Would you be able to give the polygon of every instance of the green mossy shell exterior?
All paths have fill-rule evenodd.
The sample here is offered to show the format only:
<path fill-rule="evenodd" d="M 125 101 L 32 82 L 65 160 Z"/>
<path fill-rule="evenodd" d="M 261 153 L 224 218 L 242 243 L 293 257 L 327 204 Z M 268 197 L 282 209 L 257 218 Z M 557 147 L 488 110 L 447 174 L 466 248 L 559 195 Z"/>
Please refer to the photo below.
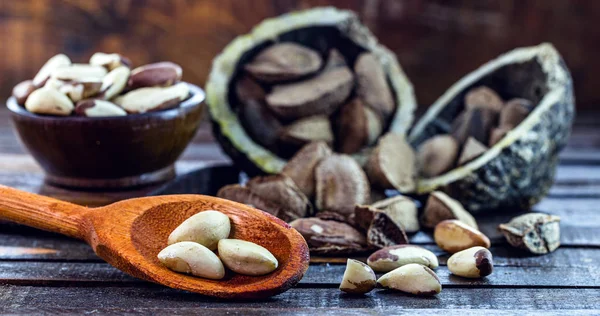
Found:
<path fill-rule="evenodd" d="M 383 66 L 395 95 L 397 109 L 389 127 L 389 132 L 405 134 L 412 123 L 416 102 L 412 85 L 401 68 L 394 54 L 379 44 L 377 40 L 365 26 L 361 24 L 357 16 L 351 11 L 341 10 L 331 7 L 324 7 L 289 13 L 281 16 L 265 20 L 254 28 L 251 33 L 240 36 L 230 43 L 214 61 L 206 86 L 207 96 L 207 104 L 213 126 L 213 132 L 225 153 L 229 155 L 238 167 L 252 175 L 267 173 L 279 173 L 287 161 L 271 152 L 253 141 L 244 130 L 232 108 L 228 98 L 229 85 L 237 70 L 239 61 L 245 53 L 288 32 L 309 27 L 329 27 L 336 28 L 357 45 L 373 53 Z"/>
<path fill-rule="evenodd" d="M 469 212 L 475 213 L 493 210 L 520 208 L 529 209 L 547 194 L 554 181 L 559 152 L 567 143 L 575 113 L 572 79 L 566 65 L 551 44 L 542 44 L 535 47 L 519 49 L 499 57 L 509 62 L 514 56 L 516 60 L 523 57 L 517 56 L 530 55 L 541 64 L 546 76 L 545 82 L 548 87 L 547 93 L 527 119 L 514 129 L 512 135 L 508 136 L 493 147 L 483 156 L 470 163 L 437 178 L 422 180 L 418 191 L 425 193 L 440 188 L 462 203 Z M 427 138 L 427 123 L 418 122 L 410 137 L 412 144 L 416 146 Z M 425 115 L 424 119 L 431 119 L 436 113 Z"/>

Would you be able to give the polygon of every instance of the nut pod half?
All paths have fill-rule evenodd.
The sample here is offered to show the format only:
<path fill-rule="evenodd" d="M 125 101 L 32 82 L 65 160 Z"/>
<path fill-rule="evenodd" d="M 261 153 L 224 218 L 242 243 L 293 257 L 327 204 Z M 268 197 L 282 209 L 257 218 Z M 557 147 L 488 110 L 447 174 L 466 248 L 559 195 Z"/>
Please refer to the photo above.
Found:
<path fill-rule="evenodd" d="M 441 174 L 419 179 L 418 190 L 421 194 L 442 189 L 459 201 L 471 212 L 514 207 L 528 209 L 546 195 L 553 182 L 559 152 L 567 143 L 575 113 L 572 79 L 563 59 L 551 44 L 545 43 L 537 46 L 515 49 L 485 64 L 456 83 L 432 105 L 411 131 L 408 139 L 415 148 L 419 148 L 421 159 L 425 156 L 431 158 L 430 162 L 442 156 L 433 154 L 421 154 L 427 149 L 423 145 L 436 136 L 451 135 L 456 139 L 468 138 L 464 143 L 462 151 L 456 158 L 457 163 Z M 515 109 L 521 110 L 521 119 L 515 119 Z M 500 111 L 496 117 L 482 114 Z M 485 125 L 492 125 L 491 129 L 485 130 Z M 496 132 L 503 129 L 499 136 L 495 136 Z M 463 121 L 470 121 L 471 125 L 465 125 Z M 451 146 L 438 146 L 442 148 L 454 148 Z"/>
<path fill-rule="evenodd" d="M 381 45 L 353 12 L 326 7 L 290 13 L 263 21 L 248 34 L 237 37 L 214 60 L 206 86 L 208 106 L 213 124 L 213 132 L 224 150 L 240 168 L 251 174 L 280 172 L 288 160 L 305 144 L 311 141 L 325 141 L 336 151 L 351 154 L 362 163 L 379 136 L 387 132 L 405 134 L 411 125 L 416 104 L 413 88 L 393 53 Z"/>

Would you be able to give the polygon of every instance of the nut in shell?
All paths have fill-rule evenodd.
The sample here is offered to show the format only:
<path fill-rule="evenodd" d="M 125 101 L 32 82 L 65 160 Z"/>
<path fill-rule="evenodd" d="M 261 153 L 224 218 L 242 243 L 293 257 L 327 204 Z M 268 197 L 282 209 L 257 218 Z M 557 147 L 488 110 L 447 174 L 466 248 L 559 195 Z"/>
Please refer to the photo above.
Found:
<path fill-rule="evenodd" d="M 265 82 L 273 82 L 297 79 L 314 73 L 320 69 L 323 62 L 321 58 L 317 52 L 309 48 L 293 43 L 280 43 L 271 46 L 262 51 L 249 63 L 245 65 L 244 69 L 254 77 Z"/>
<path fill-rule="evenodd" d="M 102 117 L 125 116 L 127 113 L 123 109 L 116 105 L 108 101 L 101 100 L 97 99 L 87 99 L 78 102 L 75 108 L 75 112 L 77 115 L 89 117 Z"/>
<path fill-rule="evenodd" d="M 482 86 L 477 88 L 471 89 L 465 96 L 465 108 L 469 109 L 480 108 L 485 108 L 490 109 L 496 112 L 500 112 L 504 106 L 504 102 L 500 96 L 493 90 L 486 86 Z"/>
<path fill-rule="evenodd" d="M 458 165 L 461 166 L 466 164 L 474 160 L 484 154 L 488 149 L 486 146 L 472 137 L 469 137 L 464 144 L 463 149 L 458 160 Z"/>
<path fill-rule="evenodd" d="M 463 250 L 452 255 L 447 262 L 447 266 L 451 273 L 462 277 L 471 278 L 480 278 L 491 274 L 493 270 L 493 257 L 490 251 L 486 248 L 477 246 Z"/>
<path fill-rule="evenodd" d="M 455 119 L 452 125 L 451 135 L 461 144 L 465 144 L 468 138 L 471 137 L 484 144 L 488 141 L 490 130 L 497 125 L 499 114 L 499 112 L 486 108 L 473 108 L 475 109 L 468 110 L 464 112 Z"/>
<path fill-rule="evenodd" d="M 364 251 L 368 248 L 365 236 L 353 227 L 345 223 L 331 220 L 325 220 L 318 218 L 301 218 L 291 222 L 290 225 L 300 233 L 305 239 L 311 250 L 311 253 L 326 254 L 346 254 Z"/>
<path fill-rule="evenodd" d="M 38 114 L 43 114 L 63 116 L 67 116 L 71 114 L 74 108 L 73 102 L 64 94 L 54 89 L 47 87 L 42 87 L 32 92 L 25 103 L 26 109 L 30 112 Z"/>
<path fill-rule="evenodd" d="M 514 218 L 508 223 L 499 225 L 499 228 L 511 246 L 523 249 L 535 254 L 544 254 L 552 252 L 560 246 L 560 217 L 541 213 L 529 213 Z"/>
<path fill-rule="evenodd" d="M 371 206 L 363 205 L 355 205 L 354 220 L 355 225 L 363 229 L 367 232 L 367 243 L 372 246 L 380 248 L 400 244 L 408 244 L 408 238 L 401 223 L 395 220 L 384 211 L 375 208 Z"/>
<path fill-rule="evenodd" d="M 413 192 L 416 188 L 416 182 L 417 170 L 415 153 L 411 146 L 406 141 L 404 135 L 393 133 L 389 133 L 380 138 L 376 147 L 371 154 L 366 165 L 366 170 L 372 184 L 383 189 L 395 189 L 403 193 L 408 193 Z"/>
<path fill-rule="evenodd" d="M 373 144 L 381 134 L 383 127 L 382 122 L 378 114 L 370 108 L 364 105 L 360 99 L 355 98 L 341 107 L 339 114 L 336 131 L 337 139 L 337 147 L 339 152 L 350 154 L 357 152 L 362 148 Z"/>
<path fill-rule="evenodd" d="M 487 236 L 470 226 L 458 220 L 445 220 L 437 224 L 434 230 L 434 239 L 437 245 L 443 250 L 450 253 L 455 253 L 472 247 L 479 246 L 489 248 L 491 244 Z"/>
<path fill-rule="evenodd" d="M 377 280 L 377 284 L 382 287 L 422 296 L 430 296 L 440 293 L 442 288 L 441 283 L 435 272 L 423 265 L 414 263 L 410 263 L 385 274 Z"/>
<path fill-rule="evenodd" d="M 231 228 L 229 217 L 221 212 L 213 210 L 207 210 L 198 213 L 190 217 L 184 221 L 169 235 L 168 242 L 169 245 L 184 241 L 189 241 L 198 243 L 211 250 L 216 250 L 219 240 L 228 238 Z"/>
<path fill-rule="evenodd" d="M 281 141 L 292 146 L 301 147 L 313 141 L 322 141 L 330 145 L 334 142 L 334 137 L 329 119 L 326 115 L 317 115 L 300 119 L 288 125 L 281 131 L 280 136 Z"/>
<path fill-rule="evenodd" d="M 402 196 L 396 196 L 375 202 L 371 206 L 374 208 L 381 210 L 396 222 L 400 223 L 407 233 L 414 233 L 419 231 L 420 227 L 418 217 L 418 211 L 417 206 L 414 201 L 409 198 Z"/>
<path fill-rule="evenodd" d="M 235 272 L 241 274 L 254 276 L 263 275 L 270 273 L 277 269 L 278 265 L 278 261 L 269 250 L 257 244 L 247 241 L 235 239 L 221 239 L 218 243 L 218 250 L 219 256 L 226 267 Z"/>
<path fill-rule="evenodd" d="M 478 226 L 473 216 L 467 211 L 464 208 L 458 201 L 452 198 L 445 193 L 440 191 L 435 191 L 430 194 L 426 203 L 424 211 L 421 218 L 421 222 L 424 227 L 433 228 L 443 220 L 454 219 L 458 220 L 478 230 Z"/>
<path fill-rule="evenodd" d="M 420 173 L 424 176 L 429 178 L 437 176 L 449 171 L 453 168 L 459 152 L 459 144 L 451 135 L 445 134 L 437 135 L 427 140 L 419 147 L 417 157 Z"/>
<path fill-rule="evenodd" d="M 341 291 L 353 294 L 363 294 L 372 291 L 376 285 L 376 276 L 372 269 L 364 263 L 353 259 L 348 259 L 346 269 L 344 273 L 343 279 L 339 287 Z"/>
<path fill-rule="evenodd" d="M 300 190 L 311 200 L 315 194 L 315 169 L 319 162 L 333 153 L 329 147 L 325 142 L 311 142 L 305 146 L 292 157 L 284 167 L 282 171 L 282 174 L 286 175 L 292 179 Z"/>
<path fill-rule="evenodd" d="M 320 161 L 315 171 L 316 185 L 316 206 L 318 210 L 325 210 L 337 212 L 343 215 L 349 216 L 354 213 L 354 206 L 357 204 L 364 204 L 368 203 L 370 196 L 370 188 L 368 180 L 363 170 L 352 157 L 345 155 L 334 154 Z"/>
<path fill-rule="evenodd" d="M 419 246 L 405 244 L 386 247 L 379 250 L 370 255 L 367 260 L 368 265 L 375 271 L 380 272 L 388 272 L 405 265 L 413 263 L 423 265 L 428 267 L 431 269 L 435 269 L 440 265 L 435 254 L 428 250 Z"/>
<path fill-rule="evenodd" d="M 312 205 L 308 199 L 295 184 L 293 180 L 284 175 L 273 175 L 271 176 L 255 177 L 248 181 L 246 185 L 252 192 L 264 198 L 277 204 L 285 206 L 283 213 L 279 213 L 277 216 L 287 221 L 307 216 L 312 214 Z"/>
<path fill-rule="evenodd" d="M 499 126 L 509 126 L 513 127 L 518 125 L 528 116 L 532 109 L 533 105 L 531 101 L 522 98 L 513 99 L 508 101 L 500 113 Z"/>
<path fill-rule="evenodd" d="M 195 242 L 184 241 L 170 245 L 165 248 L 158 254 L 158 258 L 163 265 L 172 270 L 178 272 L 190 274 L 201 277 L 211 279 L 221 279 L 225 276 L 225 271 L 221 260 L 209 249 Z"/>
<path fill-rule="evenodd" d="M 364 53 L 359 55 L 354 66 L 356 76 L 357 86 L 356 93 L 358 97 L 364 101 L 366 105 L 370 107 L 374 110 L 386 120 L 391 116 L 395 109 L 395 105 L 392 92 L 388 84 L 384 70 L 374 54 L 370 53 Z"/>

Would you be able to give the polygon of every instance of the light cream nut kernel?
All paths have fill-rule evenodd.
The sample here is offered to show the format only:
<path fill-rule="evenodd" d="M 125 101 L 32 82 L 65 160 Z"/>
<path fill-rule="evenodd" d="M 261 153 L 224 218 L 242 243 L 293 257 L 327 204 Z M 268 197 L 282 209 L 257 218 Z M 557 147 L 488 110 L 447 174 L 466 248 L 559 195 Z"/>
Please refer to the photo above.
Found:
<path fill-rule="evenodd" d="M 473 216 L 467 211 L 464 208 L 458 201 L 452 198 L 445 193 L 440 191 L 433 191 L 430 195 L 427 201 L 421 220 L 424 227 L 433 228 L 441 221 L 449 219 L 456 219 L 478 230 L 478 226 Z"/>
<path fill-rule="evenodd" d="M 110 71 L 103 79 L 101 89 L 102 95 L 104 99 L 109 100 L 116 96 L 122 92 L 126 86 L 130 73 L 130 69 L 125 66 L 120 66 Z"/>
<path fill-rule="evenodd" d="M 187 241 L 170 245 L 162 250 L 158 255 L 160 262 L 168 268 L 174 271 L 190 274 L 201 277 L 211 279 L 222 279 L 225 274 L 224 266 L 219 258 L 209 249 L 197 243 Z"/>
<path fill-rule="evenodd" d="M 43 87 L 32 92 L 28 98 L 25 104 L 26 109 L 30 112 L 38 114 L 44 114 L 64 116 L 70 115 L 74 108 L 72 101 L 65 95 L 54 89 L 47 87 Z"/>
<path fill-rule="evenodd" d="M 55 89 L 64 94 L 68 96 L 73 102 L 77 102 L 81 100 L 95 96 L 99 93 L 103 82 L 98 79 L 85 79 L 81 81 L 64 81 L 59 79 L 53 78 L 49 78 L 44 87 L 49 87 Z"/>
<path fill-rule="evenodd" d="M 95 52 L 91 57 L 89 61 L 90 65 L 101 66 L 106 68 L 110 71 L 122 66 L 129 68 L 132 62 L 127 58 L 119 54 L 115 53 L 109 54 L 101 52 Z"/>
<path fill-rule="evenodd" d="M 189 88 L 186 83 L 183 82 L 169 87 L 158 87 L 142 88 L 131 91 L 124 95 L 113 100 L 117 104 L 130 113 L 142 113 L 175 107 L 189 95 Z"/>
<path fill-rule="evenodd" d="M 107 70 L 103 67 L 99 66 L 95 66 L 87 64 L 71 64 L 71 65 L 59 67 L 55 69 L 52 72 L 50 77 L 65 81 L 74 81 L 78 82 L 89 81 L 101 81 L 103 77 L 107 74 Z"/>
<path fill-rule="evenodd" d="M 524 249 L 536 254 L 544 254 L 555 251 L 560 245 L 560 217 L 542 213 L 528 213 L 514 218 L 508 223 L 499 225 L 499 227 L 509 243 L 514 247 Z"/>
<path fill-rule="evenodd" d="M 406 245 L 399 245 L 387 247 L 379 250 L 370 255 L 367 260 L 368 265 L 375 271 L 380 272 L 388 272 L 400 267 L 411 263 L 415 263 L 423 265 L 433 269 L 437 268 L 439 265 L 436 255 L 427 249 L 414 245 L 404 244 Z"/>
<path fill-rule="evenodd" d="M 128 115 L 123 109 L 116 105 L 108 101 L 101 100 L 95 99 L 87 99 L 78 102 L 75 108 L 75 112 L 77 115 L 89 117 L 106 117 L 123 116 Z"/>
<path fill-rule="evenodd" d="M 46 82 L 52 73 L 58 68 L 67 66 L 71 65 L 71 61 L 66 55 L 62 54 L 58 54 L 49 59 L 42 67 L 35 76 L 33 80 L 33 85 L 38 88 L 43 86 Z"/>
<path fill-rule="evenodd" d="M 484 234 L 460 221 L 456 220 L 446 220 L 441 222 L 435 227 L 434 236 L 435 241 L 440 248 L 450 253 L 455 253 L 476 246 L 481 246 L 486 248 L 490 248 L 490 240 Z"/>
<path fill-rule="evenodd" d="M 493 270 L 493 258 L 491 252 L 487 249 L 483 247 L 477 246 L 453 254 L 447 261 L 448 268 L 452 274 L 468 278 L 480 278 L 491 274 Z"/>
<path fill-rule="evenodd" d="M 404 196 L 397 196 L 381 200 L 371 205 L 374 208 L 382 210 L 396 222 L 400 223 L 403 227 L 406 233 L 414 233 L 419 231 L 420 229 L 418 217 L 418 211 L 417 206 L 413 200 Z"/>
<path fill-rule="evenodd" d="M 344 292 L 356 294 L 363 294 L 372 291 L 376 285 L 376 275 L 370 267 L 364 263 L 353 259 L 348 259 L 346 269 L 341 283 L 339 289 Z"/>
<path fill-rule="evenodd" d="M 278 261 L 267 249 L 257 244 L 251 242 L 235 239 L 221 239 L 218 243 L 218 253 L 225 266 L 235 272 L 240 274 L 256 276 L 270 273 L 278 268 Z"/>
<path fill-rule="evenodd" d="M 432 270 L 425 266 L 415 263 L 411 263 L 398 268 L 384 275 L 377 280 L 377 284 L 385 288 L 393 289 L 412 294 L 425 296 L 434 295 L 440 293 L 442 288 L 440 281 L 436 274 Z"/>
<path fill-rule="evenodd" d="M 230 220 L 228 216 L 218 211 L 212 210 L 207 210 L 196 214 L 183 221 L 170 235 L 168 239 L 168 244 L 172 244 L 183 241 L 191 241 L 196 242 L 212 250 L 216 250 L 219 240 L 228 238 L 231 228 Z"/>

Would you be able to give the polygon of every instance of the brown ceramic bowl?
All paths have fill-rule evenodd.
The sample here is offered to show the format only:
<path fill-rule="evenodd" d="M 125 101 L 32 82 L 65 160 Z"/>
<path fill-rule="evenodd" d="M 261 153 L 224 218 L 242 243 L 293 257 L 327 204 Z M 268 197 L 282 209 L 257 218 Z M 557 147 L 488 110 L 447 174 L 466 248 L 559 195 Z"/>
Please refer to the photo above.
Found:
<path fill-rule="evenodd" d="M 191 97 L 182 103 L 177 108 L 161 111 L 117 117 L 88 118 L 71 116 L 67 117 L 44 116 L 30 113 L 17 103 L 14 97 L 8 99 L 7 106 L 11 113 L 12 121 L 21 141 L 46 172 L 46 182 L 57 185 L 80 188 L 120 188 L 138 186 L 165 181 L 174 176 L 174 163 L 194 136 L 202 118 L 205 98 L 205 92 L 197 86 L 189 84 Z"/>

